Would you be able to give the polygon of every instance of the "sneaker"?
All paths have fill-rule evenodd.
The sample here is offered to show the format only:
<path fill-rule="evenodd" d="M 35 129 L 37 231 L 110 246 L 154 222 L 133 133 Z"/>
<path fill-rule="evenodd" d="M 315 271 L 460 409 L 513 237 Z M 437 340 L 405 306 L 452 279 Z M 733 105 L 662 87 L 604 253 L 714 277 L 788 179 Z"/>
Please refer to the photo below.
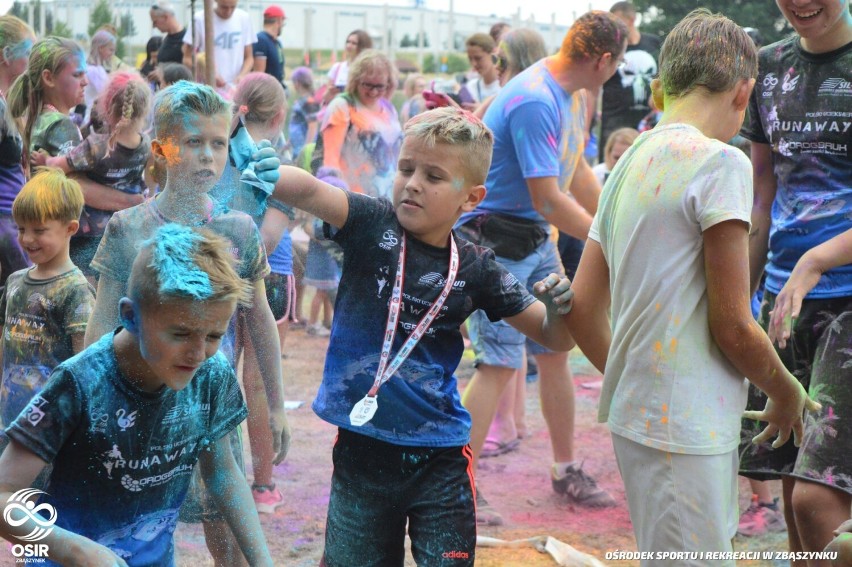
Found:
<path fill-rule="evenodd" d="M 330 331 L 320 324 L 315 324 L 307 326 L 307 334 L 318 337 L 330 337 Z"/>
<path fill-rule="evenodd" d="M 482 494 L 482 492 L 477 487 L 476 492 L 476 523 L 488 526 L 498 526 L 503 525 L 504 521 L 502 516 L 488 503 Z"/>
<path fill-rule="evenodd" d="M 598 487 L 596 481 L 579 467 L 570 466 L 566 468 L 564 476 L 559 476 L 557 467 L 554 463 L 551 472 L 552 488 L 556 493 L 567 495 L 570 501 L 581 506 L 596 508 L 613 507 L 617 504 L 609 493 Z"/>
<path fill-rule="evenodd" d="M 758 496 L 753 494 L 751 503 L 747 510 L 740 517 L 737 533 L 742 536 L 749 537 L 762 535 L 768 532 L 783 532 L 787 530 L 786 522 L 783 513 L 778 504 L 779 499 L 775 498 L 771 504 L 758 502 Z"/>
<path fill-rule="evenodd" d="M 284 504 L 284 500 L 283 496 L 277 488 L 273 485 L 268 486 L 258 485 L 252 485 L 252 495 L 258 512 L 266 514 L 274 514 L 276 509 Z"/>

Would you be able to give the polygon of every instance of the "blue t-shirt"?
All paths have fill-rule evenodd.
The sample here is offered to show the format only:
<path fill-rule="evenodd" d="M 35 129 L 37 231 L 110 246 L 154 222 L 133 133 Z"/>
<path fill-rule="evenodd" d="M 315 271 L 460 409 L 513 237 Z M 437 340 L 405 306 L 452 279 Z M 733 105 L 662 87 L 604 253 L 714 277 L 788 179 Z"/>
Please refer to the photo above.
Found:
<path fill-rule="evenodd" d="M 771 211 L 771 227 L 769 235 L 769 259 L 766 269 L 766 289 L 777 294 L 789 278 L 795 265 L 804 253 L 852 227 L 852 104 L 849 71 L 852 67 L 852 42 L 832 52 L 817 54 L 808 53 L 801 48 L 798 35 L 763 48 L 759 54 L 759 72 L 749 107 L 749 120 L 741 134 L 750 141 L 771 145 L 773 170 L 777 181 L 777 190 Z M 806 297 L 813 299 L 852 296 L 852 264 L 827 271 Z"/>
<path fill-rule="evenodd" d="M 348 417 L 355 403 L 364 397 L 373 383 L 382 347 L 390 299 L 397 267 L 400 240 L 403 231 L 389 201 L 347 192 L 350 207 L 347 222 L 331 238 L 344 249 L 344 262 L 322 382 L 312 407 L 318 416 L 332 424 L 396 445 L 436 447 L 461 446 L 469 442 L 470 416 L 461 404 L 454 374 L 464 349 L 459 327 L 475 309 L 483 309 L 492 321 L 518 314 L 535 301 L 519 281 L 494 259 L 493 252 L 455 236 L 460 264 L 456 280 L 441 312 L 397 372 L 379 391 L 377 412 L 371 421 L 361 427 L 352 427 Z M 449 266 L 450 248 L 435 248 L 409 236 L 406 240 L 407 254 L 401 311 L 391 356 L 396 354 L 407 337 L 443 289 Z"/>
<path fill-rule="evenodd" d="M 316 122 L 320 106 L 312 97 L 302 96 L 294 102 L 291 113 L 289 125 L 288 129 L 289 133 L 289 141 L 292 147 L 292 151 L 294 156 L 300 152 L 306 143 L 312 143 L 316 140 L 307 140 L 307 134 L 310 122 Z"/>
<path fill-rule="evenodd" d="M 279 81 L 283 81 L 284 59 L 283 48 L 278 40 L 265 31 L 261 31 L 257 33 L 257 41 L 253 47 L 253 51 L 254 57 L 266 57 L 266 67 L 265 72 L 273 76 Z"/>
<path fill-rule="evenodd" d="M 283 275 L 293 275 L 293 264 L 292 239 L 289 230 L 285 230 L 275 250 L 268 256 L 268 260 L 270 267 L 272 273 Z"/>
<path fill-rule="evenodd" d="M 500 92 L 485 114 L 484 121 L 494 134 L 494 146 L 491 165 L 486 180 L 487 195 L 474 212 L 463 214 L 457 225 L 461 225 L 477 215 L 488 212 L 501 213 L 540 222 L 544 227 L 549 225 L 533 206 L 526 180 L 530 178 L 557 177 L 560 189 L 567 192 L 579 160 L 583 157 L 584 134 L 584 98 L 579 91 L 570 96 L 555 80 L 541 60 L 509 81 Z"/>
<path fill-rule="evenodd" d="M 234 373 L 221 352 L 204 362 L 186 388 L 178 392 L 165 387 L 154 393 L 138 390 L 120 371 L 113 344 L 113 334 L 107 334 L 87 349 L 59 366 L 44 387 L 6 431 L 9 436 L 54 467 L 42 500 L 56 508 L 56 525 L 87 537 L 108 547 L 131 566 L 169 566 L 173 564 L 173 532 L 200 450 L 231 432 L 248 414 Z"/>

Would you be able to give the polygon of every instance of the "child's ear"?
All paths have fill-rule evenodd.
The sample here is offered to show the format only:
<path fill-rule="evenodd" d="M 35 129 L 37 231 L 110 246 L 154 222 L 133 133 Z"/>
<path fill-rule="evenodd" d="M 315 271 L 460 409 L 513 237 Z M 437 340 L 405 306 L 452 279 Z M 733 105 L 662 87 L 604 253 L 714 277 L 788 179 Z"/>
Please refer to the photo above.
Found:
<path fill-rule="evenodd" d="M 477 185 L 470 189 L 466 199 L 462 206 L 462 212 L 468 212 L 473 211 L 484 199 L 486 195 L 486 189 L 484 185 Z"/>
<path fill-rule="evenodd" d="M 79 220 L 76 220 L 76 219 L 69 222 L 66 228 L 68 236 L 72 236 L 76 233 L 79 228 Z"/>
<path fill-rule="evenodd" d="M 651 81 L 652 99 L 654 104 L 659 111 L 664 111 L 664 97 L 662 85 L 660 79 L 656 78 Z"/>
<path fill-rule="evenodd" d="M 123 297 L 119 302 L 119 319 L 123 327 L 131 333 L 135 335 L 138 334 L 139 328 L 139 321 L 140 315 L 137 309 L 137 305 L 134 301 L 127 297 Z"/>
<path fill-rule="evenodd" d="M 755 85 L 756 79 L 752 78 L 747 80 L 743 79 L 740 80 L 735 87 L 734 106 L 738 112 L 742 112 L 747 108 L 754 85 Z"/>
<path fill-rule="evenodd" d="M 46 86 L 51 88 L 55 86 L 54 77 L 52 72 L 48 69 L 42 69 L 42 83 Z"/>

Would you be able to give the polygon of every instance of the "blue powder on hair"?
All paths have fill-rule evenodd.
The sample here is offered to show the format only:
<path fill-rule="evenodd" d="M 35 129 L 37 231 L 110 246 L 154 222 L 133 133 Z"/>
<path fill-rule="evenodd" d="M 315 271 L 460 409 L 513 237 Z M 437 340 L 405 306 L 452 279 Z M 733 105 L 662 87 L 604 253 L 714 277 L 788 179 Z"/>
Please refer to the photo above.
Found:
<path fill-rule="evenodd" d="M 204 238 L 190 228 L 173 223 L 159 227 L 153 238 L 143 243 L 144 246 L 152 245 L 152 258 L 150 266 L 156 270 L 160 284 L 159 291 L 161 295 L 189 296 L 197 300 L 204 300 L 212 296 L 213 291 L 208 274 L 199 268 L 192 259 L 196 245 Z"/>

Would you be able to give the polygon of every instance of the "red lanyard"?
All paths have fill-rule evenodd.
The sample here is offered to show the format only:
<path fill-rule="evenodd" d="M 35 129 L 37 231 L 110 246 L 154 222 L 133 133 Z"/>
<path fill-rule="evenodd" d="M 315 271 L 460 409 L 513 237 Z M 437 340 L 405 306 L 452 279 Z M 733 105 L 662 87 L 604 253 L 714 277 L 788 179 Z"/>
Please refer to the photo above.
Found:
<path fill-rule="evenodd" d="M 389 380 L 407 358 L 438 315 L 451 291 L 458 272 L 459 260 L 456 243 L 451 234 L 451 250 L 448 275 L 441 293 L 406 340 L 396 355 L 391 360 L 390 355 L 398 324 L 401 307 L 406 255 L 406 237 L 404 231 L 401 238 L 397 270 L 389 307 L 384 339 L 379 364 L 374 382 L 367 395 L 354 406 L 350 414 L 350 422 L 355 426 L 360 426 L 371 420 L 377 408 L 376 400 L 380 387 Z"/>

